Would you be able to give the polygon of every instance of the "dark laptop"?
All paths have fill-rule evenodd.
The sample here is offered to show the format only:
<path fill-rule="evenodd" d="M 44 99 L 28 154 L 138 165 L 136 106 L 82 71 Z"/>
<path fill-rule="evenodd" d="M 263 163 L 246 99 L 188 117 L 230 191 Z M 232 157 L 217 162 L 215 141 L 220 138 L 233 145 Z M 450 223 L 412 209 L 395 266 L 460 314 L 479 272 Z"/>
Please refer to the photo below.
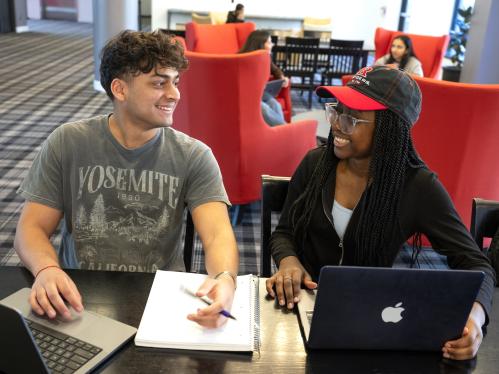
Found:
<path fill-rule="evenodd" d="M 136 328 L 98 314 L 86 311 L 74 317 L 72 321 L 66 322 L 60 319 L 50 320 L 39 317 L 31 312 L 28 299 L 31 289 L 24 288 L 0 301 L 0 373 L 62 373 L 66 374 L 75 373 L 85 373 L 97 367 L 120 347 L 134 336 L 136 332 Z"/>
<path fill-rule="evenodd" d="M 462 332 L 484 277 L 483 273 L 479 271 L 449 270 L 434 270 L 332 266 L 326 266 L 321 269 L 317 292 L 302 291 L 298 307 L 300 323 L 307 347 L 314 349 L 362 349 L 440 351 L 446 341 L 458 338 Z"/>
<path fill-rule="evenodd" d="M 277 79 L 275 80 L 267 81 L 264 91 L 273 97 L 276 97 L 280 91 L 284 82 L 284 79 Z"/>

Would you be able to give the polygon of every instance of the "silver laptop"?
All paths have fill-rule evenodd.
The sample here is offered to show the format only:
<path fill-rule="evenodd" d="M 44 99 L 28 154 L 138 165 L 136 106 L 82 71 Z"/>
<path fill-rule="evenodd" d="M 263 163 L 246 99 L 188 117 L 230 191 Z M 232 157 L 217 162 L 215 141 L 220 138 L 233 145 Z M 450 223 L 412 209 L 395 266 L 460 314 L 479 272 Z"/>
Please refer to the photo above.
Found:
<path fill-rule="evenodd" d="M 301 301 L 297 304 L 302 331 L 307 347 L 314 349 L 366 349 L 440 351 L 446 341 L 458 338 L 462 332 L 484 277 L 483 273 L 479 271 L 449 270 L 428 270 L 414 269 L 326 266 L 321 269 L 317 292 L 302 290 Z"/>
<path fill-rule="evenodd" d="M 276 97 L 280 91 L 284 82 L 284 79 L 277 79 L 275 80 L 267 81 L 264 91 L 265 92 L 269 94 L 273 97 Z"/>
<path fill-rule="evenodd" d="M 85 311 L 68 322 L 58 318 L 52 320 L 36 316 L 31 310 L 28 300 L 31 289 L 24 288 L 0 301 L 0 372 L 11 373 L 85 373 L 97 367 L 120 347 L 134 336 L 136 332 L 136 328 L 98 314 L 89 311 Z"/>

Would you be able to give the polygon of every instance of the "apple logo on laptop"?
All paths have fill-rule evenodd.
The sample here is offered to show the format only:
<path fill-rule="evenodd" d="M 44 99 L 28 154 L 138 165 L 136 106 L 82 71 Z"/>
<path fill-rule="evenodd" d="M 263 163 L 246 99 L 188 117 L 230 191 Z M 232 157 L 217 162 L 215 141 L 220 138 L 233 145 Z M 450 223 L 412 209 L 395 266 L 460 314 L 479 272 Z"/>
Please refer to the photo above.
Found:
<path fill-rule="evenodd" d="M 401 308 L 402 302 L 400 302 L 395 305 L 395 307 L 387 307 L 383 309 L 381 316 L 383 321 L 386 322 L 398 323 L 402 318 L 401 313 L 405 310 L 402 306 Z"/>

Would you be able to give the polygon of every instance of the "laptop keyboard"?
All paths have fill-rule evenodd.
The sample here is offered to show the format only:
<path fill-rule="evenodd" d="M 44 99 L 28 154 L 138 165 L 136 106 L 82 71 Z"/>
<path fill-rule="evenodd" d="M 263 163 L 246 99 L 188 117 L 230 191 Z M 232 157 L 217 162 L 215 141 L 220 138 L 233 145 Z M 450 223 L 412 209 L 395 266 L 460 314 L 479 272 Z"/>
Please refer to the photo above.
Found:
<path fill-rule="evenodd" d="M 87 343 L 26 319 L 26 322 L 31 331 L 36 343 L 40 350 L 47 366 L 52 373 L 61 373 L 68 374 L 73 373 L 103 350 L 102 349 Z"/>

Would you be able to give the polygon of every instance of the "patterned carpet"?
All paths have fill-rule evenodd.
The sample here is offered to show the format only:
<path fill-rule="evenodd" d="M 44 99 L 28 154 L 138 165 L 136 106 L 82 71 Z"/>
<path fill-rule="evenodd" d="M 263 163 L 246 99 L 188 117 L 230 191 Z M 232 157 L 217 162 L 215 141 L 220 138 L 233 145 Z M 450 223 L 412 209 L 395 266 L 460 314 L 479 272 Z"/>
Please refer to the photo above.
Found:
<path fill-rule="evenodd" d="M 29 21 L 30 32 L 18 34 L 0 34 L 0 265 L 20 265 L 20 261 L 13 248 L 15 229 L 24 200 L 15 193 L 28 170 L 43 141 L 59 124 L 109 112 L 113 109 L 105 94 L 95 92 L 92 87 L 93 73 L 92 25 L 69 22 L 68 21 Z M 240 274 L 258 273 L 260 246 L 260 209 L 258 201 L 246 207 L 242 220 L 234 229 L 241 256 Z M 443 267 L 446 262 L 429 251 L 425 251 L 420 259 L 421 267 Z M 292 94 L 294 113 L 307 112 L 307 95 Z M 203 271 L 203 257 L 200 243 L 196 239 L 193 270 Z M 408 266 L 411 252 L 403 250 L 397 261 L 397 266 Z M 319 109 L 323 106 L 314 98 L 313 109 Z M 57 232 L 53 238 L 54 245 L 58 246 L 59 236 Z"/>

